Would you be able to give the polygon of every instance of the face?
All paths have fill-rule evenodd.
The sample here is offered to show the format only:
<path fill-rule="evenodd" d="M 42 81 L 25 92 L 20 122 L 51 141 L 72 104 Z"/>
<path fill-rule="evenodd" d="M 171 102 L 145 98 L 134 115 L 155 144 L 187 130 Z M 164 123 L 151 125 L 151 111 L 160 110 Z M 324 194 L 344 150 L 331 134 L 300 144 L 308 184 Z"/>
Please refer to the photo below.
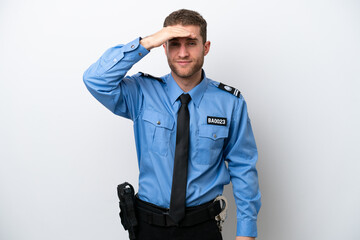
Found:
<path fill-rule="evenodd" d="M 208 41 L 204 43 L 202 38 L 200 34 L 200 26 L 189 25 L 189 26 L 176 25 L 176 27 L 180 27 L 185 29 L 196 34 L 196 38 L 177 38 L 171 39 L 164 44 L 165 52 L 167 56 L 168 63 L 171 69 L 173 74 L 180 78 L 185 79 L 190 79 L 198 74 L 201 76 L 201 71 L 203 64 L 204 60 L 204 56 L 209 52 L 210 46 L 210 42 Z"/>

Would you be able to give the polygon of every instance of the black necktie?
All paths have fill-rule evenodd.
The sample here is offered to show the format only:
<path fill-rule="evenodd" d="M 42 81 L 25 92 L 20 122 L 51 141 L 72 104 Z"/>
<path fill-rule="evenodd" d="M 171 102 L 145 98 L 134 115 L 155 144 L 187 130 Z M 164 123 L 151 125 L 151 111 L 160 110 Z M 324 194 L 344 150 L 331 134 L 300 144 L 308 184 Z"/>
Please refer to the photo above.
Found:
<path fill-rule="evenodd" d="M 173 177 L 171 196 L 169 215 L 175 223 L 179 223 L 183 219 L 185 215 L 185 202 L 186 194 L 187 176 L 189 144 L 189 122 L 190 118 L 188 108 L 187 106 L 191 98 L 189 94 L 182 94 L 180 97 L 181 106 L 178 112 L 177 123 L 176 143 L 174 164 Z"/>

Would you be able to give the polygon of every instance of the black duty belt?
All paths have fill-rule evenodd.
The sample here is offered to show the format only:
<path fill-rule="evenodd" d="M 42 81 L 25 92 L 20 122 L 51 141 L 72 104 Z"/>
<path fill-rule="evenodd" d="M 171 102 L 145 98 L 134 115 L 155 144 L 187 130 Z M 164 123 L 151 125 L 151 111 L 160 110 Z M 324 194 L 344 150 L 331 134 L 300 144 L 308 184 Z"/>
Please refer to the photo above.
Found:
<path fill-rule="evenodd" d="M 169 215 L 169 209 L 159 207 L 150 203 L 140 200 L 136 195 L 135 200 L 137 216 L 138 220 L 148 223 L 148 224 L 165 227 L 170 227 L 174 226 L 183 227 L 193 226 L 197 224 L 202 223 L 214 219 L 222 211 L 221 206 L 219 201 L 213 201 L 194 207 L 190 207 L 186 208 L 185 218 L 178 224 L 173 222 Z"/>

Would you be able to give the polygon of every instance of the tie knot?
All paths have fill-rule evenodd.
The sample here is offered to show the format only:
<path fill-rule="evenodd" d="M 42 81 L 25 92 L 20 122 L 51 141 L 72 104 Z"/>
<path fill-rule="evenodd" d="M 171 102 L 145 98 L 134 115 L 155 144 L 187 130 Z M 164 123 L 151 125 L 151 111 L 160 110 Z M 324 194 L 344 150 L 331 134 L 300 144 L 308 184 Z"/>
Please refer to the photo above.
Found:
<path fill-rule="evenodd" d="M 181 104 L 188 104 L 190 102 L 191 98 L 189 94 L 184 94 L 180 95 L 180 100 Z"/>

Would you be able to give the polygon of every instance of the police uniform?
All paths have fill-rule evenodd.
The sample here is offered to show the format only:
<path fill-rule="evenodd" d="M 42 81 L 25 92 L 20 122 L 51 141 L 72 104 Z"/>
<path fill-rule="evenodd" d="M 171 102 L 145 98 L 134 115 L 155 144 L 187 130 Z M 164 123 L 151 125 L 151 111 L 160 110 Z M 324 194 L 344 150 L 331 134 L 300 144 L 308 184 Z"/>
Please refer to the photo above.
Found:
<path fill-rule="evenodd" d="M 247 110 L 246 102 L 238 90 L 226 85 L 207 78 L 203 70 L 201 82 L 187 93 L 192 97 L 188 107 L 190 115 L 190 138 L 188 172 L 188 176 L 186 192 L 186 206 L 191 207 L 200 205 L 210 201 L 222 194 L 224 185 L 232 181 L 237 210 L 237 236 L 257 236 L 256 219 L 261 204 L 256 167 L 257 157 L 257 150 Z M 119 45 L 107 50 L 98 61 L 91 65 L 84 73 L 84 81 L 91 94 L 106 107 L 115 114 L 132 120 L 134 124 L 134 130 L 138 160 L 139 172 L 139 183 L 138 196 L 141 200 L 163 208 L 169 208 L 172 182 L 176 136 L 177 114 L 180 104 L 178 98 L 183 92 L 174 80 L 171 74 L 158 78 L 144 73 L 139 73 L 132 76 L 125 76 L 131 67 L 150 52 L 139 43 L 140 37 L 125 45 Z"/>

